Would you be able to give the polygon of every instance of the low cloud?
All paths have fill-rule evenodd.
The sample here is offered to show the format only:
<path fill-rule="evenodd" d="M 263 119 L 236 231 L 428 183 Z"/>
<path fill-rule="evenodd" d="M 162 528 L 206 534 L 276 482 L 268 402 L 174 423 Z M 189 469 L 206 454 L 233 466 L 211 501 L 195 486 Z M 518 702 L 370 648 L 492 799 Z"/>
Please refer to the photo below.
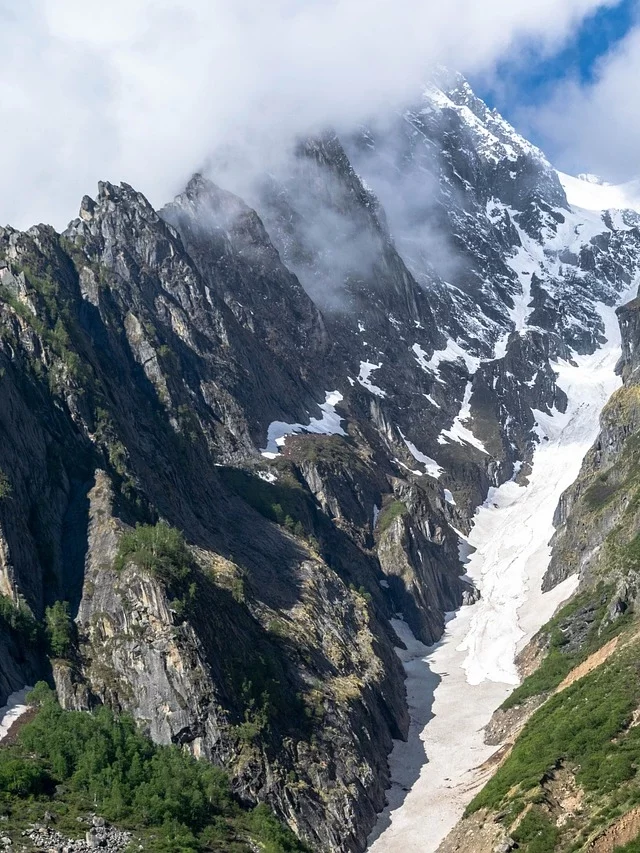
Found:
<path fill-rule="evenodd" d="M 267 155 L 288 143 L 294 133 L 307 133 L 329 125 L 345 127 L 411 99 L 434 63 L 442 63 L 466 72 L 490 69 L 496 61 L 534 41 L 536 51 L 554 51 L 584 16 L 615 0 L 531 0 L 525 3 L 508 0 L 450 0 L 446 4 L 425 0 L 214 0 L 112 0 L 107 4 L 88 3 L 84 0 L 0 0 L 2 39 L 0 166 L 0 221 L 23 227 L 42 220 L 61 226 L 75 214 L 81 194 L 93 192 L 98 179 L 125 180 L 146 193 L 156 205 L 162 204 L 225 145 L 244 146 Z"/>

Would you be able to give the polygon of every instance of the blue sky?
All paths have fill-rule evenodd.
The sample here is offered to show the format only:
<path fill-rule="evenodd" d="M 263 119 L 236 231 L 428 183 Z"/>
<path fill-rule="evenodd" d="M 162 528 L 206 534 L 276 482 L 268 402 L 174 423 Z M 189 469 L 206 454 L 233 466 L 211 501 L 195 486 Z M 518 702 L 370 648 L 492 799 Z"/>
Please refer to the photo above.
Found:
<path fill-rule="evenodd" d="M 546 147 L 548 154 L 553 157 L 554 151 L 549 151 L 549 140 L 536 137 L 535 125 L 522 126 L 523 117 L 547 103 L 553 96 L 558 87 L 569 81 L 574 81 L 586 90 L 596 81 L 599 64 L 616 48 L 638 23 L 640 16 L 640 0 L 622 0 L 610 8 L 603 8 L 584 20 L 566 44 L 558 52 L 542 57 L 533 45 L 515 59 L 499 63 L 489 88 L 482 78 L 475 79 L 471 75 L 471 82 L 477 92 L 489 105 L 494 106 L 533 141 Z"/>

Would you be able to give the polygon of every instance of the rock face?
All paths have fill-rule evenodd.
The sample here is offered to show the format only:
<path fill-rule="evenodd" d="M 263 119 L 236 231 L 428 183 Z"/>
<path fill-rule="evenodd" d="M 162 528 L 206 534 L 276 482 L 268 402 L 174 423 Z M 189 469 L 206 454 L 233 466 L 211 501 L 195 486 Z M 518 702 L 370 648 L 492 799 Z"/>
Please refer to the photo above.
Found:
<path fill-rule="evenodd" d="M 385 799 L 392 739 L 407 736 L 408 716 L 392 618 L 401 616 L 425 644 L 441 637 L 445 612 L 475 601 L 478 593 L 464 580 L 457 545 L 489 487 L 525 473 L 538 439 L 535 418 L 565 409 L 566 397 L 556 383 L 553 361 L 595 349 L 604 332 L 596 302 L 614 303 L 638 269 L 640 236 L 635 218 L 572 212 L 555 172 L 543 156 L 475 97 L 463 79 L 446 76 L 406 115 L 341 139 L 330 133 L 302 142 L 287 168 L 258 182 L 246 202 L 199 174 L 160 212 L 131 186 L 102 183 L 62 235 L 43 225 L 24 232 L 0 228 L 0 699 L 39 677 L 53 677 L 65 708 L 88 709 L 103 703 L 134 715 L 158 743 L 176 743 L 229 770 L 236 792 L 249 803 L 267 801 L 316 851 L 360 851 Z M 124 533 L 161 522 L 182 532 L 192 558 L 188 588 L 178 590 L 133 560 L 116 560 Z M 74 624 L 72 648 L 52 661 L 27 629 L 57 601 L 67 601 Z M 634 348 L 625 348 L 624 375 L 635 371 Z M 597 464 L 623 439 L 610 436 Z M 635 329 L 631 307 L 624 322 Z"/>

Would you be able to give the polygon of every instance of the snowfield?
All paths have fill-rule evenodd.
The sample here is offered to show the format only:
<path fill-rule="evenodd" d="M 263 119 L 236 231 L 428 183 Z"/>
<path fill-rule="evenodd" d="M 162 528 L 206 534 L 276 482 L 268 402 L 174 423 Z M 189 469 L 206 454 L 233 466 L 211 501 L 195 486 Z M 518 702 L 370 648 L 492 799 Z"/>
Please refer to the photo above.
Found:
<path fill-rule="evenodd" d="M 636 179 L 627 183 L 616 185 L 574 177 L 558 171 L 558 175 L 570 205 L 587 210 L 600 211 L 613 209 L 618 210 L 630 209 L 640 212 L 640 179 Z"/>
<path fill-rule="evenodd" d="M 526 488 L 511 481 L 491 490 L 483 506 L 478 509 L 470 536 L 460 544 L 476 548 L 466 562 L 467 573 L 482 591 L 481 602 L 450 615 L 443 639 L 430 649 L 417 642 L 404 622 L 396 621 L 396 629 L 409 649 L 401 654 L 407 674 L 407 690 L 412 722 L 408 743 L 397 743 L 391 757 L 392 787 L 388 793 L 389 803 L 370 839 L 370 853 L 433 853 L 462 815 L 463 810 L 488 776 L 481 766 L 496 750 L 484 744 L 483 729 L 519 679 L 514 661 L 517 654 L 575 588 L 578 579 L 570 578 L 548 594 L 541 593 L 541 583 L 550 559 L 549 541 L 553 533 L 553 515 L 561 494 L 577 478 L 583 457 L 597 436 L 601 409 L 620 382 L 613 372 L 620 353 L 620 336 L 614 308 L 599 306 L 606 328 L 607 343 L 592 356 L 575 356 L 573 365 L 562 361 L 553 367 L 559 372 L 558 383 L 570 399 L 566 413 L 537 414 L 540 443 L 534 455 L 533 470 Z M 620 301 L 634 297 L 638 282 Z"/>

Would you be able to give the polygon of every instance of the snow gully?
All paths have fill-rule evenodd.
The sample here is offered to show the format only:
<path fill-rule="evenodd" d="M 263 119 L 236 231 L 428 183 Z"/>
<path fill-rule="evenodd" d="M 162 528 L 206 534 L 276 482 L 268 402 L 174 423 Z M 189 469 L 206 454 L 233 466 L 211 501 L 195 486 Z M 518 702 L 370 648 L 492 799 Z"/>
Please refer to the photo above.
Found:
<path fill-rule="evenodd" d="M 396 626 L 408 649 L 401 654 L 407 674 L 407 690 L 412 722 L 408 743 L 397 743 L 391 757 L 392 787 L 388 793 L 388 804 L 371 836 L 369 853 L 433 853 L 462 815 L 464 809 L 491 772 L 483 765 L 497 749 L 484 743 L 483 732 L 493 713 L 518 682 L 515 656 L 575 588 L 578 579 L 570 578 L 548 594 L 541 593 L 541 583 L 550 559 L 554 512 L 561 494 L 578 476 L 582 459 L 597 436 L 601 409 L 620 383 L 613 370 L 620 353 L 620 336 L 614 308 L 600 305 L 607 341 L 595 354 L 557 363 L 558 385 L 568 394 L 567 412 L 550 415 L 535 411 L 539 441 L 527 487 L 511 481 L 491 489 L 483 506 L 478 509 L 467 543 L 475 549 L 467 561 L 467 572 L 483 593 L 479 603 L 450 615 L 443 639 L 430 649 L 417 642 L 403 621 Z M 633 297 L 638 285 L 637 281 L 620 301 Z"/>

